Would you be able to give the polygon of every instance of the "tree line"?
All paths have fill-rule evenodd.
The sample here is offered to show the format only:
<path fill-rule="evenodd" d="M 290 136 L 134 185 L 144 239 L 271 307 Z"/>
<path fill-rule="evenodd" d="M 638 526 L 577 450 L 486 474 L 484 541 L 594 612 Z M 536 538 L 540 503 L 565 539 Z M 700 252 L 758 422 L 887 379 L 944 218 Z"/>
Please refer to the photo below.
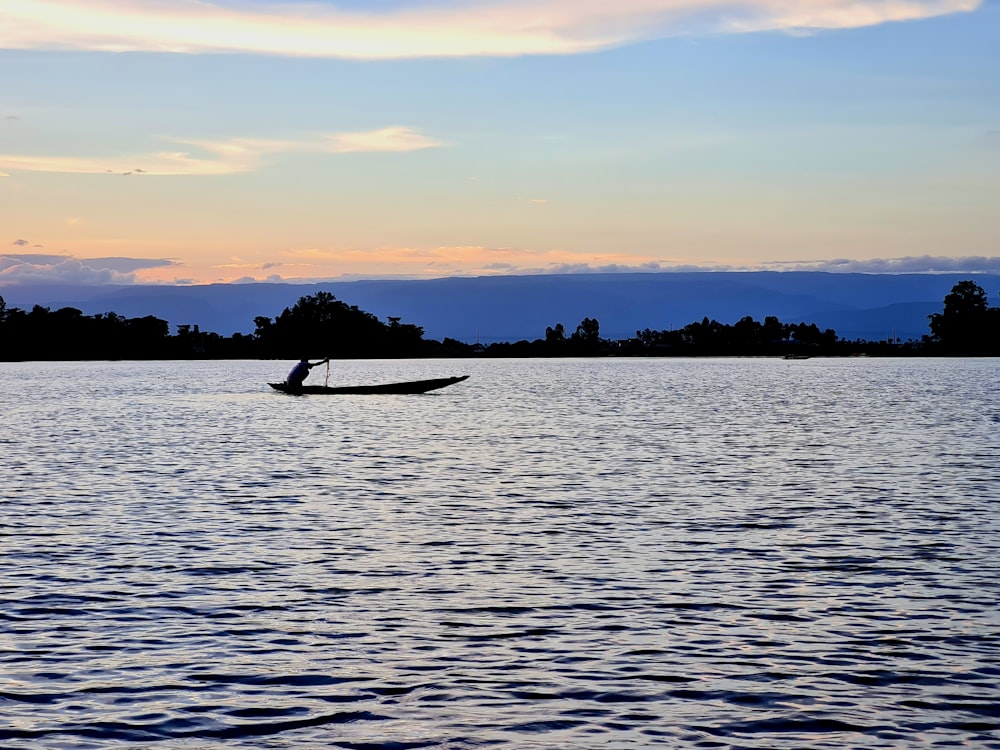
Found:
<path fill-rule="evenodd" d="M 929 315 L 929 333 L 916 342 L 841 340 L 833 329 L 820 330 L 814 323 L 784 323 L 772 315 L 759 322 L 749 316 L 729 325 L 707 318 L 678 329 L 637 331 L 635 337 L 619 340 L 602 339 L 598 320 L 587 317 L 570 334 L 560 322 L 546 328 L 543 338 L 476 346 L 448 338 L 438 341 L 424 338 L 424 328 L 391 316 L 384 321 L 325 292 L 305 296 L 274 318 L 256 316 L 253 334 L 236 333 L 228 337 L 182 324 L 172 336 L 168 322 L 154 317 L 126 318 L 111 312 L 89 316 L 74 308 L 51 309 L 37 305 L 30 310 L 8 307 L 0 296 L 0 360 L 168 359 L 313 358 L 393 358 L 489 356 L 498 357 L 626 356 L 844 356 L 854 354 L 920 356 L 1000 356 L 1000 309 L 989 306 L 986 292 L 972 281 L 961 281 L 944 298 L 942 312 Z"/>

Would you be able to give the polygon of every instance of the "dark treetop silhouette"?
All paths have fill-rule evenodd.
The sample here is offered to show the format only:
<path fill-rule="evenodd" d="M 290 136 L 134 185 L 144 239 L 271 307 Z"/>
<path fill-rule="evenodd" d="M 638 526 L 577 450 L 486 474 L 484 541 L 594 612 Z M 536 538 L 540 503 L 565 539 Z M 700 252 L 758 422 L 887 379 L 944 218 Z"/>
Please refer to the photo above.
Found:
<path fill-rule="evenodd" d="M 390 316 L 384 323 L 372 314 L 338 300 L 326 291 L 303 297 L 275 318 L 256 316 L 254 334 L 226 337 L 188 325 L 179 326 L 176 335 L 170 336 L 168 323 L 155 317 L 125 318 L 113 312 L 88 316 L 70 306 L 55 311 L 36 305 L 29 311 L 8 307 L 0 296 L 0 360 L 159 359 L 211 358 L 265 358 L 298 359 L 305 351 L 333 358 L 389 358 L 489 356 L 680 356 L 843 355 L 854 354 L 930 356 L 1000 356 L 1000 308 L 990 307 L 986 292 L 972 281 L 960 281 L 945 298 L 942 312 L 929 316 L 929 333 L 919 341 L 844 341 L 831 329 L 821 330 L 813 323 L 784 323 L 770 315 L 761 323 L 748 316 L 730 325 L 706 318 L 678 329 L 637 331 L 634 338 L 613 341 L 601 338 L 598 320 L 587 317 L 568 336 L 561 322 L 545 329 L 544 338 L 479 346 L 447 338 L 441 341 L 423 339 L 423 328 Z"/>
<path fill-rule="evenodd" d="M 986 291 L 971 281 L 958 282 L 944 299 L 944 311 L 929 315 L 931 338 L 942 354 L 999 356 L 1000 352 L 1000 308 L 989 308 Z"/>

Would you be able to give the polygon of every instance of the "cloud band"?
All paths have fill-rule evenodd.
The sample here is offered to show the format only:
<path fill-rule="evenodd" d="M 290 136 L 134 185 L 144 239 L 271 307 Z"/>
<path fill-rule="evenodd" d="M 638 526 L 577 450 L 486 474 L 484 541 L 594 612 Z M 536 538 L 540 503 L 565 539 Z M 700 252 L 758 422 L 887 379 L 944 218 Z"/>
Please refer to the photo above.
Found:
<path fill-rule="evenodd" d="M 287 140 L 243 138 L 214 141 L 174 139 L 186 149 L 133 155 L 126 157 L 99 157 L 41 156 L 0 154 L 0 167 L 13 171 L 42 172 L 71 174 L 164 175 L 210 176 L 250 172 L 260 168 L 268 156 L 281 153 L 354 153 L 406 152 L 438 147 L 444 144 L 407 127 L 394 126 L 371 131 L 322 134 Z"/>
<path fill-rule="evenodd" d="M 688 33 L 734 33 L 854 28 L 976 10 L 983 0 L 617 0 L 495 0 L 473 4 L 453 2 L 382 13 L 347 12 L 326 4 L 261 4 L 239 7 L 187 0 L 166 3 L 153 0 L 5 0 L 0 6 L 0 47 L 11 49 L 82 50 L 112 52 L 235 53 L 300 57 L 366 59 L 579 54 L 644 40 Z"/>

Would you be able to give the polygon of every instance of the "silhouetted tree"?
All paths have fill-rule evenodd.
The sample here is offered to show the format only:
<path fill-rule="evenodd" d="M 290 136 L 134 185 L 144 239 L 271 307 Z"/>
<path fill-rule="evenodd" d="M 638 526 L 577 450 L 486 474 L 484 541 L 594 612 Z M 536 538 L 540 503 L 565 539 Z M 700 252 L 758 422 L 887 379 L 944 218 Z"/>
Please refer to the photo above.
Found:
<path fill-rule="evenodd" d="M 974 355 L 995 352 L 998 346 L 997 312 L 990 308 L 985 290 L 973 281 L 959 281 L 945 297 L 943 311 L 929 316 L 932 343 L 937 343 L 945 353 Z"/>
<path fill-rule="evenodd" d="M 558 323 L 553 327 L 547 327 L 545 333 L 545 340 L 547 343 L 554 344 L 565 341 L 565 330 L 562 323 Z"/>
<path fill-rule="evenodd" d="M 544 343 L 546 352 L 549 356 L 565 354 L 567 343 L 565 329 L 562 323 L 558 323 L 553 327 L 546 327 Z"/>
<path fill-rule="evenodd" d="M 741 353 L 750 353 L 761 345 L 763 338 L 763 329 L 760 323 L 750 316 L 745 316 L 738 321 L 733 326 L 733 334 L 735 339 L 740 343 Z"/>
<path fill-rule="evenodd" d="M 401 323 L 401 317 L 388 317 L 389 325 L 385 336 L 388 349 L 392 356 L 406 357 L 418 354 L 421 350 L 423 343 L 423 338 L 424 329 L 418 325 Z"/>
<path fill-rule="evenodd" d="M 421 349 L 423 329 L 411 324 L 400 324 L 398 317 L 389 325 L 382 323 L 376 316 L 336 299 L 332 293 L 322 291 L 299 299 L 292 308 L 286 308 L 273 322 L 265 317 L 254 318 L 256 329 L 254 335 L 265 355 L 288 358 L 315 357 L 415 356 Z"/>
<path fill-rule="evenodd" d="M 1000 355 L 1000 308 L 988 307 L 985 292 L 972 282 L 962 282 L 946 297 L 943 312 L 930 316 L 933 337 L 897 346 L 889 342 L 841 341 L 832 329 L 822 331 L 812 323 L 784 324 L 776 316 L 767 316 L 761 324 L 748 315 L 730 326 L 705 317 L 680 329 L 636 331 L 635 338 L 612 342 L 601 339 L 599 321 L 587 317 L 570 337 L 561 323 L 546 328 L 544 338 L 473 346 L 451 339 L 424 341 L 422 328 L 389 316 L 387 323 L 322 291 L 302 298 L 275 318 L 254 317 L 254 335 L 234 334 L 228 338 L 192 325 L 179 325 L 176 336 L 169 336 L 169 324 L 152 316 L 127 319 L 113 312 L 89 316 L 74 308 L 51 309 L 36 305 L 29 311 L 8 307 L 0 296 L 0 359 L 68 359 L 310 357 L 473 356 L 512 357 L 614 354 L 628 356 L 780 355 L 795 352 L 829 355 L 859 353 L 894 356 L 935 353 Z"/>
<path fill-rule="evenodd" d="M 576 330 L 571 337 L 571 342 L 574 352 L 578 354 L 595 354 L 600 349 L 601 343 L 599 332 L 599 324 L 598 320 L 587 317 L 578 325 Z"/>
<path fill-rule="evenodd" d="M 764 340 L 770 343 L 777 343 L 787 341 L 790 332 L 787 326 L 783 325 L 779 319 L 775 316 L 766 316 L 762 328 L 762 335 Z"/>
<path fill-rule="evenodd" d="M 4 309 L 0 321 L 0 358 L 7 360 L 47 360 L 110 359 L 127 358 L 136 359 L 167 356 L 169 350 L 169 328 L 166 322 L 150 316 L 129 320 L 110 312 L 103 315 L 85 316 L 79 309 L 67 307 L 54 311 L 36 304 L 29 313 L 19 309 Z"/>
<path fill-rule="evenodd" d="M 804 323 L 790 326 L 790 339 L 793 339 L 795 343 L 810 347 L 825 346 L 832 346 L 836 341 L 837 337 L 836 332 L 832 329 L 828 329 L 821 331 L 815 323 L 808 324 Z"/>

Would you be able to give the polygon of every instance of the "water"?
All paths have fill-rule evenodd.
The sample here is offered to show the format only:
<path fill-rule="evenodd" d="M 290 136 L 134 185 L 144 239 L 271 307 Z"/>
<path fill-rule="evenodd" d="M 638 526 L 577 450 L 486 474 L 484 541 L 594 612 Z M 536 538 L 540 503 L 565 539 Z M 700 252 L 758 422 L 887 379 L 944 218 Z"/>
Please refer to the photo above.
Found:
<path fill-rule="evenodd" d="M 998 360 L 721 360 L 407 361 L 334 363 L 331 385 L 471 374 L 471 380 L 425 396 L 290 397 L 266 389 L 291 363 L 262 362 L 1 364 L 3 431 L 0 435 L 0 746 L 7 748 L 594 748 L 955 747 L 1000 748 L 1000 405 Z"/>

